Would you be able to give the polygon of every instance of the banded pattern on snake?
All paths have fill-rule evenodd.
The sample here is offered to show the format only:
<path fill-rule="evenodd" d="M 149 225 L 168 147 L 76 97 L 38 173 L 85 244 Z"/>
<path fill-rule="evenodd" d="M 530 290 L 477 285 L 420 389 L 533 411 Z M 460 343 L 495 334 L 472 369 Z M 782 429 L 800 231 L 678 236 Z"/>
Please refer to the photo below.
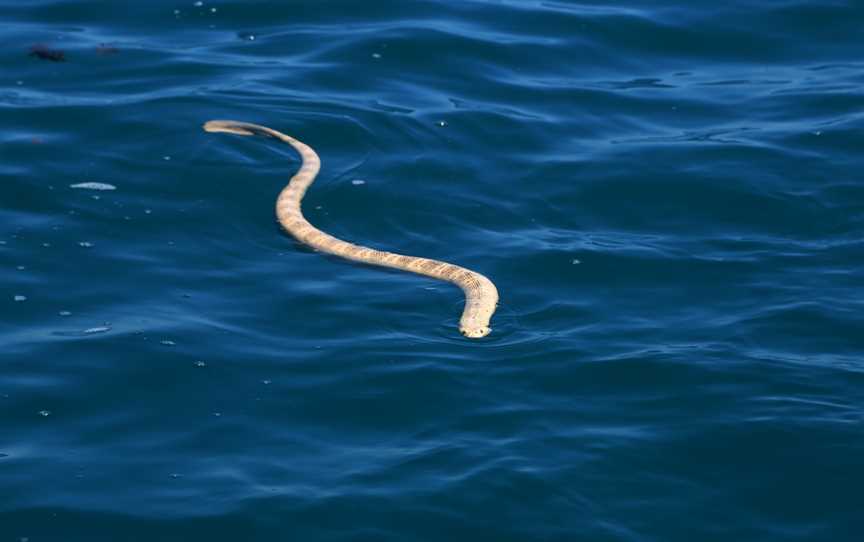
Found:
<path fill-rule="evenodd" d="M 489 322 L 497 306 L 498 292 L 491 280 L 481 274 L 453 264 L 432 259 L 403 255 L 374 249 L 340 240 L 316 228 L 306 220 L 302 213 L 301 202 L 308 188 L 314 181 L 320 169 L 320 159 L 312 148 L 296 139 L 270 128 L 250 123 L 226 120 L 212 120 L 204 124 L 204 130 L 210 132 L 224 132 L 242 135 L 261 135 L 275 138 L 293 147 L 301 155 L 302 165 L 278 196 L 276 204 L 277 218 L 283 228 L 300 242 L 316 250 L 354 261 L 407 271 L 450 282 L 460 287 L 465 295 L 465 303 L 459 326 L 461 334 L 469 338 L 480 338 L 490 334 Z"/>

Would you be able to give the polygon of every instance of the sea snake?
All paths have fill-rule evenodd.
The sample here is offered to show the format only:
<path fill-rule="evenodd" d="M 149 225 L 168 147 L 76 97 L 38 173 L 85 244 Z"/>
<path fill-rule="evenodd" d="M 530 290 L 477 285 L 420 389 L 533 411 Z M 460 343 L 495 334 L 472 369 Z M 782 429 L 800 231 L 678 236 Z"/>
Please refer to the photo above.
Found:
<path fill-rule="evenodd" d="M 454 283 L 462 289 L 465 295 L 465 303 L 459 326 L 461 334 L 469 338 L 482 338 L 490 333 L 489 323 L 499 300 L 497 289 L 491 280 L 481 274 L 456 265 L 432 259 L 408 256 L 374 249 L 340 240 L 316 228 L 306 220 L 301 211 L 301 202 L 309 186 L 313 183 L 320 168 L 320 160 L 316 152 L 309 146 L 287 135 L 267 127 L 249 123 L 225 120 L 212 120 L 205 123 L 203 127 L 206 132 L 224 132 L 242 135 L 257 135 L 273 137 L 293 147 L 302 157 L 302 166 L 280 193 L 276 202 L 276 215 L 283 228 L 300 242 L 318 251 L 342 257 L 349 260 L 407 271 Z"/>

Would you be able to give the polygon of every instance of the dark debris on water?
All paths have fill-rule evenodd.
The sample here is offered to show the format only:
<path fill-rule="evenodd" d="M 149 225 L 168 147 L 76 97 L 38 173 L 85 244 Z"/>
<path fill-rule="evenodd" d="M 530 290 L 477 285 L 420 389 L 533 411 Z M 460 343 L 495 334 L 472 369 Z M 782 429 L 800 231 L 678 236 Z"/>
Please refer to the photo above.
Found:
<path fill-rule="evenodd" d="M 103 43 L 96 47 L 96 52 L 101 55 L 109 55 L 118 53 L 120 51 L 115 47 L 108 44 Z"/>
<path fill-rule="evenodd" d="M 57 49 L 52 49 L 42 43 L 31 46 L 29 55 L 42 60 L 57 62 L 65 62 L 67 59 L 64 51 Z M 96 53 L 101 56 L 113 55 L 119 52 L 119 49 L 110 44 L 102 43 L 95 48 Z"/>
<path fill-rule="evenodd" d="M 31 47 L 29 55 L 34 56 L 40 59 L 56 62 L 65 62 L 66 60 L 65 53 L 60 50 L 51 49 L 44 45 L 38 44 Z"/>

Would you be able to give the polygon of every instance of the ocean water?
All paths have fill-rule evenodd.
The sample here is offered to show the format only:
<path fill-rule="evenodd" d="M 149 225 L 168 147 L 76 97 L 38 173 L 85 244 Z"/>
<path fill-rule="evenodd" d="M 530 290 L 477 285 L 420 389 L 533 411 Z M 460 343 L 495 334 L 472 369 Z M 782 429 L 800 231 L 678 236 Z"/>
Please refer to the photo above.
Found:
<path fill-rule="evenodd" d="M 301 540 L 306 541 L 858 541 L 864 539 L 864 240 L 864 3 L 857 0 L 687 2 L 627 0 L 201 1 L 0 0 L 0 542 Z M 313 145 L 324 164 L 303 205 L 310 222 L 338 237 L 377 248 L 450 261 L 477 270 L 495 281 L 502 297 L 490 337 L 472 342 L 457 332 L 462 292 L 443 282 L 346 262 L 305 249 L 279 229 L 273 211 L 275 196 L 300 164 L 293 150 L 274 141 L 202 132 L 202 123 L 215 117 L 266 124 Z"/>

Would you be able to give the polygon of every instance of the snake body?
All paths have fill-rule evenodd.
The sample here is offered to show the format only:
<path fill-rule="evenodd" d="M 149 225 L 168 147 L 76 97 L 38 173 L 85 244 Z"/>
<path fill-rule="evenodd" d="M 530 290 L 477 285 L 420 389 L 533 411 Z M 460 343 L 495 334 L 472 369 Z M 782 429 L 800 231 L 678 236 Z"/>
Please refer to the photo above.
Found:
<path fill-rule="evenodd" d="M 498 292 L 493 282 L 483 275 L 460 266 L 437 260 L 382 251 L 340 240 L 318 229 L 306 220 L 302 213 L 301 202 L 308 188 L 314 181 L 320 169 L 320 159 L 312 148 L 296 139 L 270 128 L 250 123 L 225 120 L 213 120 L 204 124 L 204 130 L 210 132 L 224 132 L 241 135 L 258 135 L 276 138 L 292 147 L 301 155 L 302 165 L 278 196 L 276 204 L 277 218 L 283 228 L 300 242 L 318 251 L 338 256 L 353 261 L 407 271 L 453 283 L 461 288 L 465 295 L 465 303 L 459 326 L 461 334 L 469 338 L 482 338 L 490 333 L 489 323 L 498 303 Z"/>

